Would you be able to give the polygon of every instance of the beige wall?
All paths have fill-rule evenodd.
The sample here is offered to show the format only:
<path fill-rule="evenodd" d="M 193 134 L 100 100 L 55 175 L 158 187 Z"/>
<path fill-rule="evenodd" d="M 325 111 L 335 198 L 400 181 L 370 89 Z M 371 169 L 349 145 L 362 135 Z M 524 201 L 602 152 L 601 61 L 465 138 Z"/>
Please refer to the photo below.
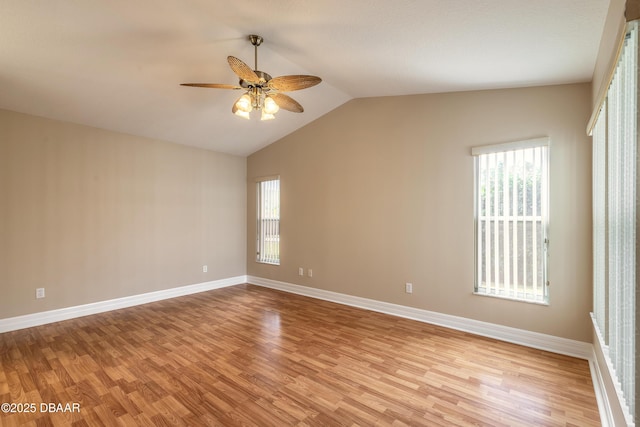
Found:
<path fill-rule="evenodd" d="M 89 303 L 245 274 L 246 262 L 246 159 L 203 150 L 0 110 L 0 318 Z M 46 299 L 35 300 L 36 287 L 46 287 Z M 201 272 L 204 264 L 208 264 L 208 273 Z"/>
<path fill-rule="evenodd" d="M 591 144 L 584 131 L 590 112 L 591 86 L 585 84 L 533 88 L 361 99 L 351 101 L 292 134 L 248 157 L 247 274 L 328 290 L 584 341 L 591 342 L 589 312 L 591 308 Z M 550 263 L 551 305 L 545 306 L 473 295 L 473 159 L 470 154 L 471 146 L 525 139 L 547 135 L 551 137 Z M 280 174 L 281 180 L 281 266 L 255 263 L 255 177 Z M 298 267 L 313 268 L 314 277 L 298 277 Z M 404 282 L 413 282 L 414 294 L 404 293 Z"/>

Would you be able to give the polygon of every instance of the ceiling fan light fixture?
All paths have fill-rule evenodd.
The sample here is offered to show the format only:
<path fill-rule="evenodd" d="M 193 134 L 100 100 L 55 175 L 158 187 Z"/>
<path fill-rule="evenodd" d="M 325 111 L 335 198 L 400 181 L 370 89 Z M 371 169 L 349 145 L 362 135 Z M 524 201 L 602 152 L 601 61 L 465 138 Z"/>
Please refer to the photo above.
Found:
<path fill-rule="evenodd" d="M 243 111 L 239 110 L 236 110 L 234 114 L 240 117 L 244 118 L 248 120 L 250 119 L 250 113 L 248 112 Z"/>
<path fill-rule="evenodd" d="M 252 107 L 253 102 L 249 94 L 247 92 L 243 95 L 237 100 L 235 105 L 238 112 L 243 112 L 247 114 L 251 112 L 253 108 L 253 105 Z"/>
<path fill-rule="evenodd" d="M 262 110 L 261 119 L 263 121 L 267 120 L 271 120 L 275 119 L 275 115 L 273 114 L 271 114 L 267 113 L 264 109 Z"/>
<path fill-rule="evenodd" d="M 278 112 L 280 108 L 273 98 L 269 97 L 271 96 L 266 96 L 264 100 L 264 104 L 263 109 L 264 113 L 273 115 Z"/>

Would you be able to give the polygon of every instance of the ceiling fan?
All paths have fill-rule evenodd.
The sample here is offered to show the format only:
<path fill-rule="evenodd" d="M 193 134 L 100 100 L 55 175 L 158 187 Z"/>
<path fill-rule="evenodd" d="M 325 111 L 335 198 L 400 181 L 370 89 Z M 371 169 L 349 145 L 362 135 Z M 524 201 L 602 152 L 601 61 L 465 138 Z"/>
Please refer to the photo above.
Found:
<path fill-rule="evenodd" d="M 260 35 L 250 35 L 249 39 L 254 48 L 255 69 L 253 70 L 241 60 L 232 56 L 226 57 L 230 67 L 240 80 L 238 85 L 209 83 L 181 83 L 182 86 L 240 90 L 245 90 L 245 93 L 233 104 L 232 113 L 249 120 L 251 111 L 256 110 L 261 111 L 261 120 L 268 120 L 273 119 L 280 108 L 293 112 L 300 113 L 304 111 L 303 107 L 295 100 L 282 92 L 296 91 L 314 86 L 323 81 L 319 77 L 308 75 L 289 75 L 272 78 L 269 74 L 258 70 L 257 59 L 257 49 L 264 40 Z"/>

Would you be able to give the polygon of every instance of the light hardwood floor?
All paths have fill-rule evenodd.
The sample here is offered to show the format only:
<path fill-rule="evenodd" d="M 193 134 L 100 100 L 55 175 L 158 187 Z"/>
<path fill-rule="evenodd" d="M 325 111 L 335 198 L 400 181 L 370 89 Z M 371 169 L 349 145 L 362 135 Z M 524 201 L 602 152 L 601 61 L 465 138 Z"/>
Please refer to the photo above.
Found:
<path fill-rule="evenodd" d="M 587 361 L 519 346 L 427 324 L 249 285 L 241 285 L 23 330 L 0 334 L 0 403 L 37 403 L 37 413 L 0 414 L 0 425 L 63 426 L 137 425 L 302 426 L 373 425 L 452 426 L 596 426 L 600 423 Z M 40 413 L 40 402 L 79 403 L 81 412 Z"/>

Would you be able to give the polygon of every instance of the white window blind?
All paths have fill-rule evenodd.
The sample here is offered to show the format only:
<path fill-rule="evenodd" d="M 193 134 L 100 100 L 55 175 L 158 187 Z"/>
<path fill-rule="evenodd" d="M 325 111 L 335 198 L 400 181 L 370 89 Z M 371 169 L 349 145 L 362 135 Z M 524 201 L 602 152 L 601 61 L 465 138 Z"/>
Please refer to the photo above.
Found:
<path fill-rule="evenodd" d="M 530 140 L 472 148 L 472 153 L 475 157 L 476 184 L 475 193 L 475 212 L 476 266 L 475 293 L 543 303 L 548 301 L 546 261 L 548 210 L 548 137 Z"/>
<path fill-rule="evenodd" d="M 606 338 L 607 320 L 608 316 L 606 286 L 607 279 L 606 256 L 606 213 L 607 209 L 606 188 L 607 183 L 606 176 L 607 171 L 606 160 L 606 100 L 603 109 L 603 113 L 597 121 L 593 130 L 593 206 L 593 270 L 594 292 L 594 314 L 602 336 Z"/>
<path fill-rule="evenodd" d="M 270 264 L 280 264 L 280 254 L 279 250 L 280 232 L 280 180 L 278 178 L 260 181 L 257 184 L 257 261 Z"/>
<path fill-rule="evenodd" d="M 594 297 L 594 318 L 601 346 L 612 370 L 617 392 L 630 424 L 638 419 L 638 375 L 636 359 L 637 314 L 636 273 L 639 263 L 636 251 L 638 215 L 637 202 L 638 159 L 637 155 L 638 133 L 638 36 L 637 21 L 629 25 L 628 32 L 617 67 L 593 130 L 593 163 Z"/>

